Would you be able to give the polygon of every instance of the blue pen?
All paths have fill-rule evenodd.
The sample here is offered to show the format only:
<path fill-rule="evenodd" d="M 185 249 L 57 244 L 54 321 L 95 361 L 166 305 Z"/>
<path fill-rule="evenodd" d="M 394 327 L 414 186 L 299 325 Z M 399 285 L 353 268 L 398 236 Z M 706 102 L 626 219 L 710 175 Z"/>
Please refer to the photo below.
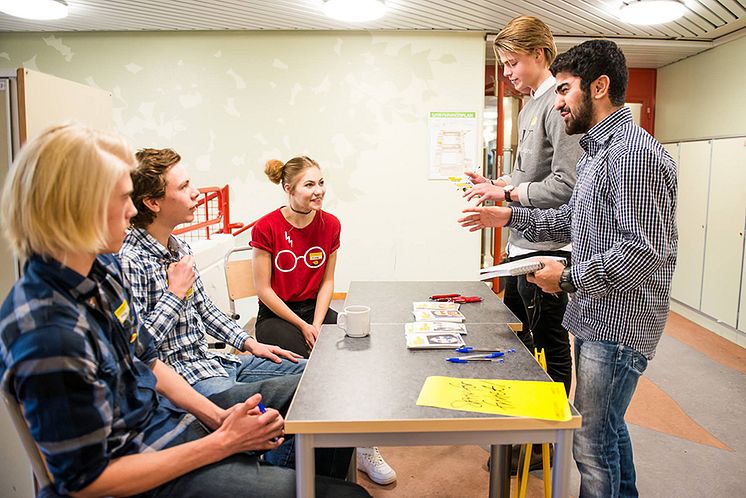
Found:
<path fill-rule="evenodd" d="M 501 358 L 499 359 L 482 357 L 478 358 L 465 359 L 456 357 L 450 357 L 445 360 L 452 363 L 468 363 L 472 361 L 486 361 L 500 363 L 504 363 L 504 359 Z"/>
<path fill-rule="evenodd" d="M 257 406 L 257 407 L 260 411 L 262 414 L 266 413 L 266 409 L 264 405 L 263 405 L 260 401 Z M 274 442 L 278 441 L 279 437 L 275 437 L 270 440 L 273 442 Z"/>
<path fill-rule="evenodd" d="M 475 352 L 486 352 L 484 353 L 493 352 L 497 352 L 501 350 L 497 349 L 480 349 L 472 347 L 466 346 L 461 346 L 454 351 L 462 353 Z"/>
<path fill-rule="evenodd" d="M 464 360 L 482 358 L 488 358 L 486 359 L 496 358 L 504 356 L 504 353 L 498 351 L 487 354 L 482 353 L 470 355 L 461 356 L 457 357 Z"/>
<path fill-rule="evenodd" d="M 493 349 L 485 348 L 487 349 L 482 349 L 466 346 L 462 346 L 454 350 L 459 353 L 480 352 L 488 353 L 493 352 L 499 352 L 502 350 L 494 348 Z M 514 349 L 509 349 L 504 352 L 513 353 L 517 351 Z"/>

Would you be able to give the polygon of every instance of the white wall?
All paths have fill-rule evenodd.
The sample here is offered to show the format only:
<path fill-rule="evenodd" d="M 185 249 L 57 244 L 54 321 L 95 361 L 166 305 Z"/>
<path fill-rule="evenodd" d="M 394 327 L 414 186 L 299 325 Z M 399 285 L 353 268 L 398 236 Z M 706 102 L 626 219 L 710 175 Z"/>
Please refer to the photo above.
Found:
<path fill-rule="evenodd" d="M 662 142 L 669 142 L 746 134 L 746 40 L 746 36 L 658 70 L 657 75 L 656 108 L 656 120 L 655 124 L 656 138 Z"/>
<path fill-rule="evenodd" d="M 254 32 L 198 33 L 160 33 L 0 34 L 0 68 L 26 67 L 113 91 L 115 125 L 135 147 L 174 147 L 183 157 L 197 186 L 231 184 L 232 218 L 248 223 L 285 202 L 279 187 L 270 183 L 263 174 L 263 161 L 273 157 L 284 160 L 299 154 L 307 154 L 321 164 L 329 187 L 324 207 L 342 220 L 342 246 L 339 253 L 336 291 L 345 293 L 351 280 L 474 279 L 479 266 L 479 237 L 459 228 L 455 221 L 464 205 L 456 190 L 444 182 L 427 181 L 427 113 L 432 110 L 481 112 L 483 100 L 484 45 L 481 33 Z"/>

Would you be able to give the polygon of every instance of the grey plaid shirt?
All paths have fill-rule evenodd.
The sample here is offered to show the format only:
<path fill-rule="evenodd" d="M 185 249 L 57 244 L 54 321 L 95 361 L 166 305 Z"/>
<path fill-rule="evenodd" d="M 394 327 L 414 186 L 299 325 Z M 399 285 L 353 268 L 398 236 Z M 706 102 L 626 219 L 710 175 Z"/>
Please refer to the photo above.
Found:
<path fill-rule="evenodd" d="M 541 210 L 514 208 L 509 226 L 522 231 L 529 241 L 552 240 L 573 243 L 572 278 L 578 290 L 567 308 L 563 325 L 582 340 L 617 342 L 631 347 L 649 359 L 653 357 L 668 315 L 671 281 L 676 262 L 677 236 L 675 217 L 677 190 L 676 165 L 671 157 L 655 139 L 633 122 L 629 109 L 621 108 L 587 131 L 580 142 L 585 152 L 578 162 L 578 180 L 569 203 L 557 209 Z"/>
<path fill-rule="evenodd" d="M 169 240 L 169 249 L 165 248 L 144 229 L 133 228 L 127 236 L 119 254 L 124 274 L 131 286 L 132 304 L 153 338 L 160 359 L 171 366 L 191 384 L 212 377 L 228 377 L 219 358 L 238 364 L 237 358 L 229 354 L 212 352 L 208 350 L 205 332 L 241 350 L 249 336 L 229 317 L 215 306 L 205 292 L 201 279 L 198 274 L 191 294 L 184 301 L 169 291 L 166 271 L 169 264 L 192 252 L 188 244 L 181 239 L 171 236 Z"/>

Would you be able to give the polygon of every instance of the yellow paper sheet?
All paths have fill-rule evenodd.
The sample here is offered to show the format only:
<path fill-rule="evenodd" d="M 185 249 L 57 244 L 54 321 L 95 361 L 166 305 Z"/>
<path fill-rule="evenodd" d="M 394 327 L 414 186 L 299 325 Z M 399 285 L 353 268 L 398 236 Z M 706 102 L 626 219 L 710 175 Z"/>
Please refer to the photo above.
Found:
<path fill-rule="evenodd" d="M 417 401 L 417 405 L 457 410 L 534 418 L 547 420 L 566 421 L 571 419 L 571 413 L 563 383 L 552 382 L 453 378 L 438 376 L 431 376 L 426 379 Z"/>

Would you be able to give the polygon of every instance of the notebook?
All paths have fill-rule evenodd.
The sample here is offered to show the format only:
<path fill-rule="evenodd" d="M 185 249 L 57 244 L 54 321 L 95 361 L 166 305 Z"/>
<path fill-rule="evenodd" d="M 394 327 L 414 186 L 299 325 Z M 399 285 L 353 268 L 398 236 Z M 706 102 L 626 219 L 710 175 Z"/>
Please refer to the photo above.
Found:
<path fill-rule="evenodd" d="M 535 272 L 543 268 L 543 264 L 539 260 L 539 258 L 546 258 L 556 260 L 566 265 L 568 261 L 564 258 L 555 256 L 536 256 L 501 264 L 481 269 L 479 280 L 486 280 L 498 277 L 516 276 Z"/>

